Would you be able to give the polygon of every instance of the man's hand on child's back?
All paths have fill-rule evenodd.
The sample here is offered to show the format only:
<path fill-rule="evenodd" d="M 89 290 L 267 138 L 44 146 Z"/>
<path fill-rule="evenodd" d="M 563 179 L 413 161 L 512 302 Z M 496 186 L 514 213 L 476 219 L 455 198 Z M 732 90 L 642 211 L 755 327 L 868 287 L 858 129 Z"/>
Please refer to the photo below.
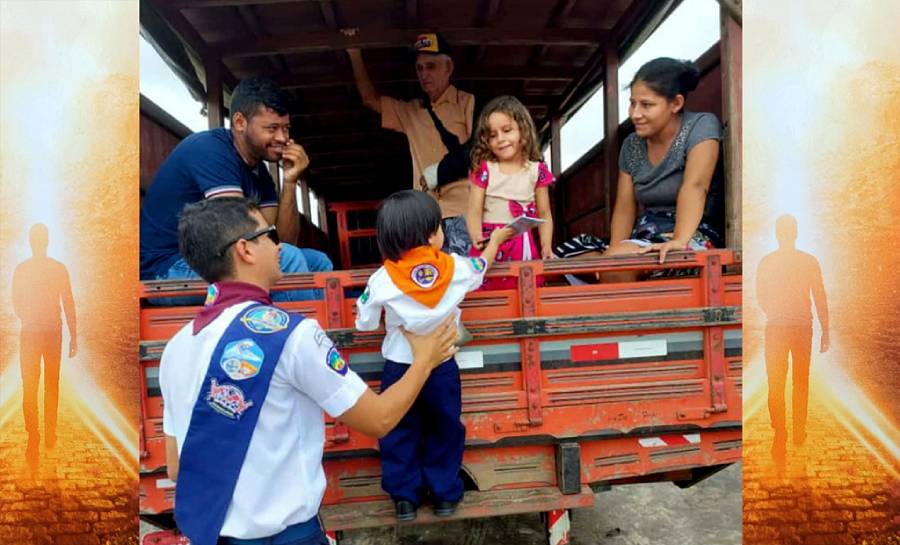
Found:
<path fill-rule="evenodd" d="M 454 355 L 459 349 L 454 344 L 458 334 L 455 316 L 450 316 L 431 332 L 425 335 L 418 335 L 401 328 L 401 330 L 409 343 L 413 354 L 413 365 L 426 365 L 433 369 Z"/>

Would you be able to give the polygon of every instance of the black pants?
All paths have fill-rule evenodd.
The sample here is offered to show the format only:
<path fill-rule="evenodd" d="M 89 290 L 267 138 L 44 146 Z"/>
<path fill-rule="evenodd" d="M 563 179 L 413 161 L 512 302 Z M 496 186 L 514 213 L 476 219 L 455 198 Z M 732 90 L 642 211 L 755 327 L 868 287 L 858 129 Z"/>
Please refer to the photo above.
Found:
<path fill-rule="evenodd" d="M 463 495 L 463 482 L 459 476 L 465 440 L 465 427 L 461 422 L 461 387 L 459 371 L 455 359 L 451 358 L 433 370 L 412 407 L 392 431 L 379 441 L 382 469 L 382 487 L 395 501 L 406 500 L 420 506 L 429 491 L 434 501 L 459 501 Z M 408 371 L 410 365 L 397 363 L 387 360 L 382 375 L 381 391 L 385 391 Z"/>

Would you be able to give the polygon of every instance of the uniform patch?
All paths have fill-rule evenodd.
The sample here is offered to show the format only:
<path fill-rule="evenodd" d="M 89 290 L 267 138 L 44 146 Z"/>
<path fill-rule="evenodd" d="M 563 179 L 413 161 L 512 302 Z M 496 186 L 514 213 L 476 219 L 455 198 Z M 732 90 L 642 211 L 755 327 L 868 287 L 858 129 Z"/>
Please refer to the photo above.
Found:
<path fill-rule="evenodd" d="M 426 289 L 431 288 L 437 282 L 439 275 L 439 270 L 433 265 L 428 263 L 424 263 L 413 268 L 411 274 L 411 278 L 414 283 L 419 286 Z"/>
<path fill-rule="evenodd" d="M 243 380 L 251 378 L 258 374 L 264 360 L 264 351 L 251 339 L 243 339 L 227 344 L 220 360 L 220 365 L 224 372 L 233 380 Z"/>
<path fill-rule="evenodd" d="M 204 305 L 208 306 L 213 304 L 217 299 L 219 294 L 219 290 L 216 284 L 214 283 L 208 286 L 207 295 Z"/>
<path fill-rule="evenodd" d="M 487 264 L 485 259 L 478 257 L 474 257 L 470 259 L 470 264 L 475 272 L 481 272 L 485 270 Z"/>
<path fill-rule="evenodd" d="M 328 338 L 326 333 L 320 328 L 316 328 L 314 335 L 314 339 L 317 345 L 321 347 L 327 343 L 330 347 L 334 343 Z"/>
<path fill-rule="evenodd" d="M 220 384 L 213 378 L 211 380 L 210 389 L 206 398 L 209 406 L 217 412 L 233 420 L 239 419 L 244 412 L 249 408 L 253 406 L 253 401 L 245 399 L 243 391 L 239 387 L 229 384 Z"/>
<path fill-rule="evenodd" d="M 271 334 L 286 329 L 288 326 L 290 319 L 288 314 L 282 310 L 271 306 L 264 306 L 254 308 L 248 311 L 242 316 L 241 320 L 247 328 L 255 333 L 266 334 Z"/>
<path fill-rule="evenodd" d="M 346 375 L 349 367 L 346 362 L 336 348 L 332 347 L 327 354 L 327 366 L 341 375 Z"/>
<path fill-rule="evenodd" d="M 370 288 L 367 286 L 363 293 L 360 297 L 359 299 L 361 304 L 366 304 L 369 299 L 370 295 Z"/>

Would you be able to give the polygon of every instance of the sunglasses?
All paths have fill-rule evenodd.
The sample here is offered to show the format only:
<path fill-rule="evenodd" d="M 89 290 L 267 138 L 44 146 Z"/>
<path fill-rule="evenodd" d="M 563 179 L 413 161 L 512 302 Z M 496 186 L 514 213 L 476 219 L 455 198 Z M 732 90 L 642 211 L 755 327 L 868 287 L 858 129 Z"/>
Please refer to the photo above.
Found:
<path fill-rule="evenodd" d="M 224 256 L 225 252 L 233 245 L 241 240 L 252 241 L 264 235 L 266 236 L 276 245 L 280 244 L 280 239 L 275 226 L 271 225 L 253 232 L 244 234 L 232 240 L 223 246 L 216 256 Z"/>

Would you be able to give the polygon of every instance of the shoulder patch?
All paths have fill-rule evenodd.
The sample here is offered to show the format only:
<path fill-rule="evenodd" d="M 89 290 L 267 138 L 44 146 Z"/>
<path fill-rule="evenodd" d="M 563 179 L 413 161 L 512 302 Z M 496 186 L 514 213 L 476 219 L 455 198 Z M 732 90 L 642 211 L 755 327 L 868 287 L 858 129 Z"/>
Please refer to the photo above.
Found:
<path fill-rule="evenodd" d="M 264 352 L 253 340 L 248 338 L 232 342 L 226 345 L 220 360 L 220 365 L 224 372 L 233 380 L 237 381 L 252 378 L 258 374 L 264 360 Z"/>
<path fill-rule="evenodd" d="M 370 295 L 370 288 L 371 287 L 367 286 L 362 294 L 359 299 L 359 300 L 361 304 L 365 304 L 368 302 Z"/>
<path fill-rule="evenodd" d="M 269 306 L 256 307 L 246 312 L 240 319 L 251 332 L 262 334 L 271 334 L 283 330 L 287 328 L 290 320 L 289 315 L 284 311 L 275 307 Z"/>
<path fill-rule="evenodd" d="M 319 327 L 317 327 L 314 334 L 314 340 L 319 347 L 328 346 L 333 346 L 333 343 L 327 335 L 324 330 Z"/>
<path fill-rule="evenodd" d="M 335 347 L 332 347 L 329 351 L 326 357 L 326 362 L 327 366 L 342 376 L 347 374 L 349 366 Z"/>
<path fill-rule="evenodd" d="M 469 259 L 469 263 L 472 268 L 475 272 L 479 273 L 485 270 L 487 265 L 486 260 L 480 257 L 474 257 Z"/>
<path fill-rule="evenodd" d="M 433 287 L 438 279 L 439 273 L 438 268 L 429 263 L 423 263 L 413 268 L 411 275 L 411 280 L 420 287 L 426 289 Z"/>

